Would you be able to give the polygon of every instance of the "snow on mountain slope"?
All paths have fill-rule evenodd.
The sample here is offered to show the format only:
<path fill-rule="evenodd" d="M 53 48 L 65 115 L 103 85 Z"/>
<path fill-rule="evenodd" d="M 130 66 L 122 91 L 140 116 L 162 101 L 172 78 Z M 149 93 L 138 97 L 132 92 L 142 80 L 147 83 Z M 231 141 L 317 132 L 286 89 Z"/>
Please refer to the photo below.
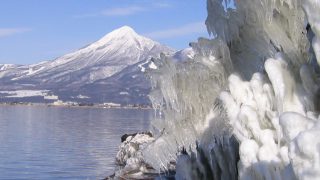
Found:
<path fill-rule="evenodd" d="M 100 102 L 98 103 L 107 102 L 116 102 L 122 104 L 145 104 L 149 102 L 148 97 L 151 87 L 149 80 L 146 77 L 140 66 L 141 62 L 136 63 L 127 67 L 121 71 L 108 78 L 99 80 L 94 82 L 95 83 L 86 84 L 79 88 L 75 93 L 85 94 L 90 97 L 92 97 L 93 102 Z M 147 66 L 150 61 L 146 61 L 145 65 Z M 99 93 L 99 96 L 94 95 Z"/>
<path fill-rule="evenodd" d="M 46 89 L 63 92 L 74 91 L 87 84 L 91 84 L 99 80 L 104 80 L 120 72 L 129 66 L 145 61 L 153 57 L 159 57 L 160 53 L 166 53 L 170 54 L 174 52 L 172 49 L 159 43 L 145 37 L 138 35 L 132 28 L 125 26 L 115 30 L 101 38 L 101 39 L 78 50 L 60 57 L 52 61 L 46 61 L 31 65 L 15 66 L 0 66 L 0 90 L 16 89 L 24 89 L 32 87 L 32 89 Z"/>
<path fill-rule="evenodd" d="M 19 80 L 29 78 L 41 80 L 42 83 L 64 82 L 81 83 L 87 83 L 108 77 L 120 71 L 128 66 L 151 57 L 159 56 L 160 52 L 171 52 L 173 51 L 169 48 L 149 39 L 139 35 L 131 28 L 127 26 L 124 26 L 108 34 L 99 40 L 81 49 L 63 56 L 52 61 L 47 61 L 42 63 L 20 67 L 18 73 L 14 70 L 11 72 L 12 80 Z"/>
<path fill-rule="evenodd" d="M 17 67 L 19 65 L 11 64 L 0 64 L 0 71 L 4 71 L 9 69 Z"/>

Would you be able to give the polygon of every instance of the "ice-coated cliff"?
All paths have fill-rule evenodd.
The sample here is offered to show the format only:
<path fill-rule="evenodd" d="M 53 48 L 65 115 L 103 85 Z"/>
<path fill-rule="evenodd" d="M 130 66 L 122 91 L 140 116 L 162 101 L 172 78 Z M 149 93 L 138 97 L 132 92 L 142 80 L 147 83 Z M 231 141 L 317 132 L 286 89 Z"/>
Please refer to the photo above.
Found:
<path fill-rule="evenodd" d="M 316 179 L 320 179 L 320 118 L 319 114 L 320 106 L 319 74 L 320 52 L 320 0 L 235 0 L 207 0 L 208 17 L 206 23 L 209 33 L 214 35 L 212 40 L 200 38 L 197 43 L 191 43 L 194 54 L 183 61 L 176 61 L 174 57 L 163 56 L 159 59 L 153 60 L 157 68 L 149 70 L 149 74 L 152 84 L 153 90 L 150 96 L 154 106 L 157 110 L 155 119 L 153 123 L 156 139 L 143 149 L 144 161 L 159 170 L 166 170 L 170 162 L 176 161 L 176 179 Z"/>

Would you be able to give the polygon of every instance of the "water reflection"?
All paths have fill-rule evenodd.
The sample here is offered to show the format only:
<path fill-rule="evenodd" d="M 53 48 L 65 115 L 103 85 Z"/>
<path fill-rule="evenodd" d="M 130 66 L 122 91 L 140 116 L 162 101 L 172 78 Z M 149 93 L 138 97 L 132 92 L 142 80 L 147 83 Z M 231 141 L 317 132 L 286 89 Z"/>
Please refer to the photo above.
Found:
<path fill-rule="evenodd" d="M 114 169 L 114 158 L 120 142 L 120 136 L 125 133 L 132 133 L 149 129 L 149 122 L 152 112 L 148 110 L 131 110 L 109 109 L 85 108 L 72 108 L 16 106 L 0 106 L 0 179 L 93 179 L 102 178 L 110 174 Z"/>

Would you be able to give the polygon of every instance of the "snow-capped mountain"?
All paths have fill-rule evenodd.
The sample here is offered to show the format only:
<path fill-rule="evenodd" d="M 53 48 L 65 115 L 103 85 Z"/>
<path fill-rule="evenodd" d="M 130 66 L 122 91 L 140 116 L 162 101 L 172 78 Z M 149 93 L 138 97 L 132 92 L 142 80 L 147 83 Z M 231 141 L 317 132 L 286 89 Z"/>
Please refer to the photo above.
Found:
<path fill-rule="evenodd" d="M 113 76 L 125 75 L 128 69 L 135 72 L 130 72 L 131 76 L 135 78 L 139 76 L 143 76 L 139 65 L 153 57 L 158 57 L 162 52 L 170 54 L 174 52 L 172 49 L 152 40 L 137 34 L 132 28 L 125 26 L 111 32 L 99 40 L 83 48 L 60 57 L 54 60 L 41 62 L 37 64 L 17 66 L 18 65 L 0 65 L 0 91 L 15 90 L 49 90 L 51 94 L 57 95 L 64 100 L 71 100 L 84 99 L 103 102 L 104 101 L 109 102 L 111 95 L 114 102 L 124 102 L 121 100 L 117 100 L 115 93 L 119 93 L 123 96 L 130 96 L 130 88 L 135 81 L 128 81 L 123 84 L 124 79 L 110 80 L 115 79 Z M 150 88 L 146 80 L 141 86 L 142 89 Z M 128 98 L 124 97 L 126 103 L 140 103 L 138 102 L 131 102 L 132 97 Z M 102 92 L 110 92 L 111 91 L 115 92 L 107 94 Z M 144 93 L 140 95 L 145 97 Z M 135 89 L 136 92 L 141 90 Z M 103 84 L 104 86 L 97 86 Z"/>

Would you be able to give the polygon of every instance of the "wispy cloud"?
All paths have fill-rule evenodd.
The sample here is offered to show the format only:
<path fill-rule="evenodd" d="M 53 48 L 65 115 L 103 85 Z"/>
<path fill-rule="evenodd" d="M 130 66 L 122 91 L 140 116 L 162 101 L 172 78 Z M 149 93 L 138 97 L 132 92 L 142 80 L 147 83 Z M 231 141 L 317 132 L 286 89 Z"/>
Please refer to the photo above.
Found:
<path fill-rule="evenodd" d="M 166 39 L 175 37 L 179 37 L 188 35 L 196 33 L 205 33 L 207 32 L 205 24 L 202 22 L 193 22 L 195 23 L 186 24 L 182 26 L 169 29 L 162 30 L 148 33 L 144 34 L 145 36 L 156 39 Z"/>
<path fill-rule="evenodd" d="M 96 17 L 107 16 L 109 17 L 114 16 L 112 17 L 119 16 L 127 16 L 137 14 L 143 12 L 151 11 L 154 9 L 167 8 L 171 7 L 171 4 L 164 2 L 155 2 L 151 4 L 141 4 L 129 6 L 122 7 L 118 7 L 108 8 L 103 10 L 99 12 L 94 13 L 82 14 L 73 16 L 76 18 L 83 18 Z"/>
<path fill-rule="evenodd" d="M 29 28 L 0 28 L 0 38 L 3 37 L 11 36 L 17 34 L 27 32 L 32 30 Z"/>
<path fill-rule="evenodd" d="M 128 6 L 126 7 L 117 7 L 113 8 L 105 9 L 101 11 L 96 13 L 92 13 L 77 15 L 73 16 L 76 18 L 86 18 L 93 17 L 110 16 L 125 16 L 132 15 L 145 11 L 147 11 L 147 8 L 140 6 Z"/>
<path fill-rule="evenodd" d="M 159 8 L 168 8 L 172 7 L 172 4 L 170 4 L 166 2 L 155 2 L 153 5 L 154 7 Z"/>
<path fill-rule="evenodd" d="M 108 16 L 126 16 L 136 14 L 140 12 L 146 11 L 147 9 L 143 7 L 139 6 L 128 6 L 130 7 L 125 7 L 115 8 L 107 9 L 101 12 L 101 15 Z"/>

